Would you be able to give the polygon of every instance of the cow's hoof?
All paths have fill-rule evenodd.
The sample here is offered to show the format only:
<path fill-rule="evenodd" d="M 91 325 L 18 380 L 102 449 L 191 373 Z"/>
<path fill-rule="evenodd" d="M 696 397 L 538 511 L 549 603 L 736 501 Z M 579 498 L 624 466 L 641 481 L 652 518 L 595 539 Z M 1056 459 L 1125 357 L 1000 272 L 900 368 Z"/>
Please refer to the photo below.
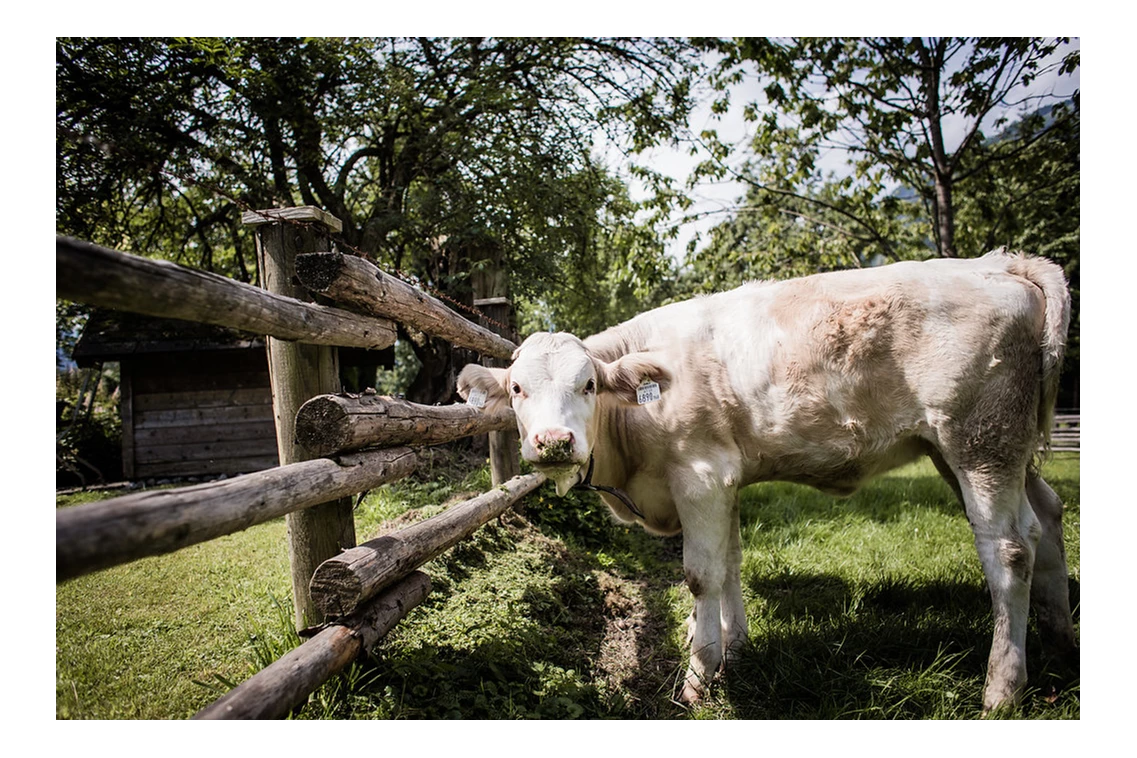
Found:
<path fill-rule="evenodd" d="M 679 699 L 682 704 L 686 706 L 691 707 L 698 705 L 702 700 L 702 689 L 690 681 L 686 681 L 683 688 Z"/>

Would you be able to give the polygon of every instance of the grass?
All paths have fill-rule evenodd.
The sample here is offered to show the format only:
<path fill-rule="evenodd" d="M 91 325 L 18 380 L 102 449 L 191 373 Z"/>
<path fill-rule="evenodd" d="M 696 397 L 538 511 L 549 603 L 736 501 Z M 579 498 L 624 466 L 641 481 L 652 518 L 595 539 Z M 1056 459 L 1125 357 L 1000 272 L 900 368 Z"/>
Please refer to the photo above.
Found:
<path fill-rule="evenodd" d="M 952 719 L 978 717 L 991 628 L 989 600 L 966 520 L 950 492 L 926 462 L 884 476 L 850 499 L 838 500 L 792 484 L 750 486 L 742 493 L 743 588 L 751 630 L 750 643 L 700 707 L 688 710 L 672 700 L 686 663 L 682 626 L 693 602 L 682 583 L 680 538 L 660 539 L 614 523 L 591 493 L 557 498 L 548 485 L 527 499 L 525 505 L 424 567 L 435 589 L 372 653 L 319 690 L 294 717 L 313 719 L 461 718 Z M 185 718 L 227 689 L 298 643 L 290 623 L 283 520 L 210 543 L 67 582 L 57 588 L 57 715 L 61 718 Z M 444 504 L 489 489 L 485 468 L 463 477 L 442 462 L 437 469 L 369 494 L 356 510 L 359 539 L 436 514 Z M 1076 675 L 1045 666 L 1033 631 L 1028 639 L 1030 690 L 1020 706 L 1003 717 L 1075 719 L 1080 715 Z M 1079 585 L 1079 457 L 1057 453 L 1043 471 L 1066 504 L 1066 539 L 1074 603 Z"/>

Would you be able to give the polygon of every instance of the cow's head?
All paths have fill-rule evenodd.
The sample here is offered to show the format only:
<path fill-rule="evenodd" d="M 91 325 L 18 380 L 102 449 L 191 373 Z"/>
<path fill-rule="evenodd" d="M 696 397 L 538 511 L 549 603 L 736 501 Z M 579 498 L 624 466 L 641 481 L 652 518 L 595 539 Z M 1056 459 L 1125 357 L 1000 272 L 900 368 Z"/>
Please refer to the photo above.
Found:
<path fill-rule="evenodd" d="M 458 392 L 466 401 L 483 405 L 488 412 L 510 404 L 516 415 L 521 442 L 522 457 L 555 482 L 558 494 L 563 494 L 579 480 L 581 468 L 587 466 L 595 444 L 599 425 L 598 402 L 637 405 L 637 388 L 645 381 L 655 381 L 664 391 L 671 376 L 651 353 L 632 353 L 608 363 L 593 356 L 580 339 L 568 333 L 537 333 L 526 339 L 513 355 L 513 364 L 507 369 L 486 368 L 476 364 L 467 365 L 458 378 Z"/>

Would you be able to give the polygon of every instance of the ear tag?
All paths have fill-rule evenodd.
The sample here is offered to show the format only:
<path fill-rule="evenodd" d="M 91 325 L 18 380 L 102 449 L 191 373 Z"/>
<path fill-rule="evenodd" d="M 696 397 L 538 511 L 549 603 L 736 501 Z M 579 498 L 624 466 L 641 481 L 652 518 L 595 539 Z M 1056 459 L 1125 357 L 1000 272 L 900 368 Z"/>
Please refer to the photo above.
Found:
<path fill-rule="evenodd" d="M 485 407 L 487 398 L 487 394 L 484 390 L 477 388 L 472 388 L 469 392 L 466 403 L 468 405 L 479 409 Z"/>
<path fill-rule="evenodd" d="M 659 384 L 649 380 L 645 380 L 637 389 L 637 401 L 639 405 L 644 405 L 661 399 L 661 392 Z"/>

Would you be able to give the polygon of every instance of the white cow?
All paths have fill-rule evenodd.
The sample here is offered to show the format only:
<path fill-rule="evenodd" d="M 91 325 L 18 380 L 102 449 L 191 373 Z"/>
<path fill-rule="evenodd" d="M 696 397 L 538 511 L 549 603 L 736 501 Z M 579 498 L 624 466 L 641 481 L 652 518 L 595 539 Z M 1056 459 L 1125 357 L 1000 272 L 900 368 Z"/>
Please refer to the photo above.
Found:
<path fill-rule="evenodd" d="M 760 282 L 652 310 L 584 341 L 565 333 L 533 334 L 519 347 L 508 370 L 468 365 L 459 376 L 458 392 L 492 409 L 510 403 L 516 413 L 523 457 L 554 480 L 561 495 L 591 472 L 593 483 L 610 489 L 601 496 L 617 517 L 666 536 L 682 531 L 685 578 L 696 602 L 689 626 L 692 653 L 681 698 L 693 703 L 748 631 L 741 592 L 738 488 L 771 479 L 803 483 L 837 495 L 848 495 L 875 475 L 927 454 L 964 504 L 992 597 L 995 624 L 984 695 L 984 710 L 1015 700 L 1026 680 L 1025 643 L 1029 605 L 1033 602 L 1046 645 L 1068 655 L 1075 652 L 1059 498 L 1038 474 L 1034 456 L 1051 423 L 1069 318 L 1069 296 L 1061 269 L 1047 260 L 996 251 L 978 259 L 905 262 L 877 268 L 826 273 L 782 282 Z"/>

